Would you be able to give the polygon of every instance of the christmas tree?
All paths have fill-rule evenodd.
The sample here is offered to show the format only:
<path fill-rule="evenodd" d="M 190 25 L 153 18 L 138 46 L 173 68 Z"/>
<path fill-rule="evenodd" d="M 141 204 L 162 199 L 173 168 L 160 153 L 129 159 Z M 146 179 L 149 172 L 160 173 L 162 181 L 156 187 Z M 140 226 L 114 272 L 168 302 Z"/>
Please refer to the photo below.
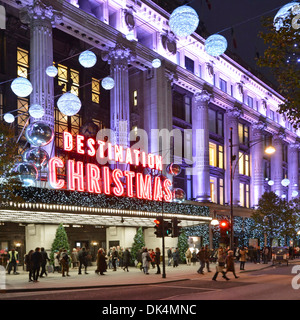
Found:
<path fill-rule="evenodd" d="M 140 250 L 144 247 L 145 247 L 145 243 L 144 238 L 143 231 L 141 227 L 139 227 L 135 236 L 133 240 L 134 240 L 133 245 L 132 243 L 131 253 L 131 257 L 133 261 L 137 258 L 137 255 Z"/>
<path fill-rule="evenodd" d="M 188 243 L 188 237 L 185 232 L 184 229 L 181 229 L 181 232 L 178 238 L 178 246 L 180 257 L 181 262 L 185 262 L 186 260 L 185 254 L 189 246 Z"/>
<path fill-rule="evenodd" d="M 69 252 L 67 253 L 70 254 L 70 248 L 66 231 L 65 230 L 62 223 L 57 227 L 55 238 L 52 244 L 50 256 L 51 261 L 55 260 L 54 259 L 54 253 L 55 251 L 59 251 L 61 249 L 65 249 Z"/>

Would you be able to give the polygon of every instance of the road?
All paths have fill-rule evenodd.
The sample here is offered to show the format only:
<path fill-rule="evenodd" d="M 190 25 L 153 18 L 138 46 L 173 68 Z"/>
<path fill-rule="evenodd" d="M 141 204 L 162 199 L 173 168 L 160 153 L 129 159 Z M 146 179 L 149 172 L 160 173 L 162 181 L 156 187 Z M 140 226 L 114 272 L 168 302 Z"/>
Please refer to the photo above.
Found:
<path fill-rule="evenodd" d="M 79 289 L 55 291 L 25 292 L 6 293 L 0 296 L 0 300 L 96 300 L 100 300 L 106 304 L 113 301 L 127 300 L 138 301 L 136 300 L 145 301 L 163 300 L 166 302 L 182 301 L 225 300 L 300 300 L 300 289 L 292 288 L 292 279 L 296 283 L 300 284 L 300 279 L 298 282 L 298 276 L 292 272 L 293 265 L 287 266 L 278 266 L 260 270 L 242 273 L 238 279 L 234 279 L 232 274 L 228 274 L 230 279 L 228 282 L 219 275 L 217 281 L 212 281 L 210 276 L 197 277 L 187 280 L 153 284 L 107 287 L 91 289 Z"/>

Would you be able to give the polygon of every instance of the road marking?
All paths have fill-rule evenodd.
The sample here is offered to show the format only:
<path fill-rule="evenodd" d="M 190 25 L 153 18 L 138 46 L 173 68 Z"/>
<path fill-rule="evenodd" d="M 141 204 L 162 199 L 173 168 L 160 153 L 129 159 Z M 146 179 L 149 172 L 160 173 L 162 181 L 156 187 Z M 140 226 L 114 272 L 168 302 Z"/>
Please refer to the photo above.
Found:
<path fill-rule="evenodd" d="M 173 288 L 184 289 L 191 289 L 198 290 L 215 291 L 221 291 L 221 289 L 213 289 L 209 288 L 195 287 L 190 287 L 180 286 L 176 286 L 160 285 L 150 285 L 148 286 L 157 287 Z"/>

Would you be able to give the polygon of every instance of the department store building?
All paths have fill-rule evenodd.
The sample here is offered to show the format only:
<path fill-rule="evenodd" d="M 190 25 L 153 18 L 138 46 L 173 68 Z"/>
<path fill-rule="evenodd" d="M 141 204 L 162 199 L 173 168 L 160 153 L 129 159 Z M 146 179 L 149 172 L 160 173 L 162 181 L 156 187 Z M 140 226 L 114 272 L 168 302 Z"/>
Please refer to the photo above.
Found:
<path fill-rule="evenodd" d="M 242 217 L 250 217 L 262 194 L 270 190 L 289 200 L 299 191 L 299 134 L 277 109 L 284 98 L 252 72 L 225 53 L 218 57 L 209 56 L 204 49 L 204 39 L 196 32 L 184 38 L 177 38 L 168 27 L 170 13 L 151 0 L 65 0 L 49 1 L 3 0 L 2 4 L 6 13 L 6 27 L 0 31 L 0 88 L 1 114 L 17 109 L 15 124 L 16 135 L 20 135 L 20 154 L 29 147 L 23 130 L 33 119 L 28 117 L 28 107 L 34 103 L 42 104 L 46 112 L 42 120 L 54 129 L 55 138 L 45 149 L 51 157 L 57 157 L 63 160 L 78 159 L 78 154 L 64 151 L 63 135 L 66 131 L 73 135 L 94 136 L 102 129 L 110 129 L 116 133 L 117 144 L 141 148 L 142 143 L 146 153 L 159 154 L 164 161 L 164 171 L 168 163 L 179 163 L 182 170 L 178 176 L 168 176 L 174 187 L 184 189 L 187 201 L 177 205 L 165 204 L 167 219 L 177 215 L 183 228 L 209 223 L 214 211 L 228 216 L 230 211 L 230 191 L 232 185 L 234 215 Z M 60 190 L 64 196 L 50 187 L 46 175 L 42 175 L 24 204 L 11 203 L 0 211 L 0 240 L 2 248 L 18 245 L 25 252 L 40 245 L 50 249 L 58 223 L 65 223 L 71 247 L 86 245 L 109 248 L 112 244 L 130 248 L 137 228 L 143 227 L 146 245 L 154 248 L 162 243 L 154 234 L 154 220 L 164 204 L 152 200 L 145 205 L 126 197 L 103 199 L 94 206 L 67 191 Z M 57 107 L 57 99 L 67 90 L 79 97 L 82 104 L 80 111 L 72 116 L 64 116 Z M 20 76 L 30 79 L 34 90 L 29 98 L 18 97 L 11 91 L 10 80 Z M 93 68 L 84 68 L 78 61 L 79 54 L 86 50 L 94 51 L 98 61 Z M 232 150 L 235 157 L 232 184 L 230 177 L 230 127 L 232 131 Z M 110 75 L 116 83 L 110 91 L 101 87 L 101 80 Z M 46 75 L 44 70 L 53 63 L 59 71 L 55 79 Z M 271 144 L 277 149 L 271 157 L 264 153 L 265 147 Z M 165 247 L 177 246 L 177 238 L 169 238 Z M 130 164 L 132 171 L 145 170 L 138 165 Z M 152 65 L 153 59 L 160 59 L 161 65 L 157 68 Z M 280 182 L 286 177 L 291 182 L 286 187 Z M 119 133 L 123 123 L 128 136 Z M 143 137 L 143 132 L 147 132 L 147 141 Z M 87 157 L 80 161 L 91 162 Z"/>

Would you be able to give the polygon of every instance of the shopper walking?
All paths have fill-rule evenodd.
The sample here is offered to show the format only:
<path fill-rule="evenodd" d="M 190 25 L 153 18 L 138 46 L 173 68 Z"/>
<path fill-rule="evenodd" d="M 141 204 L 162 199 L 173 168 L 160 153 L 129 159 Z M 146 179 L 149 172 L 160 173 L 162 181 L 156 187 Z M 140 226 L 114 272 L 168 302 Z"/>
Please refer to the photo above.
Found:
<path fill-rule="evenodd" d="M 8 262 L 9 260 L 8 267 L 8 274 L 10 274 L 13 268 L 13 274 L 20 274 L 17 271 L 17 266 L 19 259 L 19 255 L 15 248 L 12 248 L 12 250 L 8 252 Z"/>
<path fill-rule="evenodd" d="M 150 254 L 149 253 L 147 249 L 148 248 L 144 248 L 144 250 L 142 254 L 142 262 L 144 273 L 147 275 L 150 273 L 148 272 L 151 260 Z"/>
<path fill-rule="evenodd" d="M 245 270 L 245 265 L 247 258 L 247 253 L 248 251 L 246 247 L 245 247 L 241 249 L 240 252 L 240 270 Z"/>
<path fill-rule="evenodd" d="M 155 256 L 154 260 L 157 267 L 157 271 L 156 274 L 160 274 L 161 273 L 160 266 L 160 261 L 161 253 L 159 248 L 157 247 L 155 250 Z"/>
<path fill-rule="evenodd" d="M 111 255 L 112 259 L 112 263 L 113 271 L 117 271 L 117 267 L 116 265 L 118 258 L 118 253 L 115 247 L 113 247 L 112 250 Z"/>
<path fill-rule="evenodd" d="M 209 248 L 207 244 L 205 247 L 205 261 L 206 267 L 208 272 L 212 272 L 210 270 L 210 259 L 211 253 Z"/>
<path fill-rule="evenodd" d="M 31 259 L 32 253 L 35 251 L 31 250 L 28 252 L 29 253 L 25 255 L 25 259 L 26 271 L 29 272 L 29 282 L 32 282 L 33 281 L 32 276 L 33 278 L 33 272 L 32 257 Z"/>
<path fill-rule="evenodd" d="M 79 265 L 78 274 L 82 274 L 81 271 L 82 267 L 84 267 L 85 273 L 85 274 L 89 274 L 87 272 L 87 256 L 88 254 L 85 247 L 83 247 L 78 253 Z"/>
<path fill-rule="evenodd" d="M 203 270 L 205 266 L 205 251 L 204 247 L 200 247 L 202 248 L 198 251 L 197 256 L 198 259 L 200 263 L 200 266 L 198 270 L 197 269 L 197 273 L 202 274 L 204 274 Z"/>
<path fill-rule="evenodd" d="M 43 247 L 41 249 L 42 262 L 41 263 L 41 269 L 40 278 L 41 278 L 45 277 L 43 275 L 45 274 L 47 277 L 46 266 L 48 260 L 50 263 L 50 260 L 47 253 Z"/>
<path fill-rule="evenodd" d="M 70 276 L 69 273 L 69 268 L 70 258 L 66 249 L 65 248 L 61 254 L 60 260 L 62 268 L 62 277 L 65 277 L 65 273 L 66 271 L 66 276 Z"/>
<path fill-rule="evenodd" d="M 128 267 L 130 264 L 131 255 L 130 253 L 128 248 L 127 247 L 123 253 L 123 268 L 124 272 L 126 269 L 128 273 L 129 271 Z"/>
<path fill-rule="evenodd" d="M 220 272 L 222 273 L 222 277 L 227 280 L 229 280 L 229 279 L 226 275 L 224 268 L 225 268 L 225 254 L 223 248 L 219 248 L 218 253 L 217 264 L 216 268 L 216 272 L 212 279 L 212 280 L 216 281 L 219 273 Z"/>
<path fill-rule="evenodd" d="M 264 264 L 268 264 L 268 259 L 269 251 L 268 247 L 264 247 L 263 252 L 263 262 Z"/>
<path fill-rule="evenodd" d="M 238 277 L 235 272 L 235 266 L 234 262 L 235 258 L 233 254 L 233 252 L 234 251 L 230 250 L 229 249 L 228 254 L 225 260 L 225 261 L 227 268 L 226 267 L 226 272 L 225 274 L 229 273 L 227 272 L 232 272 L 235 278 L 239 278 Z"/>
<path fill-rule="evenodd" d="M 174 249 L 172 255 L 173 263 L 173 267 L 178 267 L 179 259 L 179 255 L 177 249 Z"/>
<path fill-rule="evenodd" d="M 187 265 L 191 265 L 192 252 L 191 252 L 190 248 L 188 248 L 185 254 L 186 259 L 186 263 Z"/>
<path fill-rule="evenodd" d="M 35 249 L 35 253 L 34 251 L 31 256 L 33 270 L 32 268 L 33 279 L 33 282 L 38 282 L 39 273 L 42 261 L 42 257 L 39 246 Z"/>
<path fill-rule="evenodd" d="M 171 266 L 172 258 L 173 258 L 172 251 L 172 247 L 167 250 L 168 262 L 168 266 Z"/>
<path fill-rule="evenodd" d="M 97 268 L 95 272 L 98 274 L 102 275 L 106 275 L 103 273 L 106 272 L 106 263 L 105 256 L 103 251 L 104 250 L 100 248 L 98 251 L 97 256 Z"/>
<path fill-rule="evenodd" d="M 71 262 L 72 260 L 73 269 L 77 267 L 78 265 L 78 252 L 76 248 L 73 248 L 71 255 Z"/>

